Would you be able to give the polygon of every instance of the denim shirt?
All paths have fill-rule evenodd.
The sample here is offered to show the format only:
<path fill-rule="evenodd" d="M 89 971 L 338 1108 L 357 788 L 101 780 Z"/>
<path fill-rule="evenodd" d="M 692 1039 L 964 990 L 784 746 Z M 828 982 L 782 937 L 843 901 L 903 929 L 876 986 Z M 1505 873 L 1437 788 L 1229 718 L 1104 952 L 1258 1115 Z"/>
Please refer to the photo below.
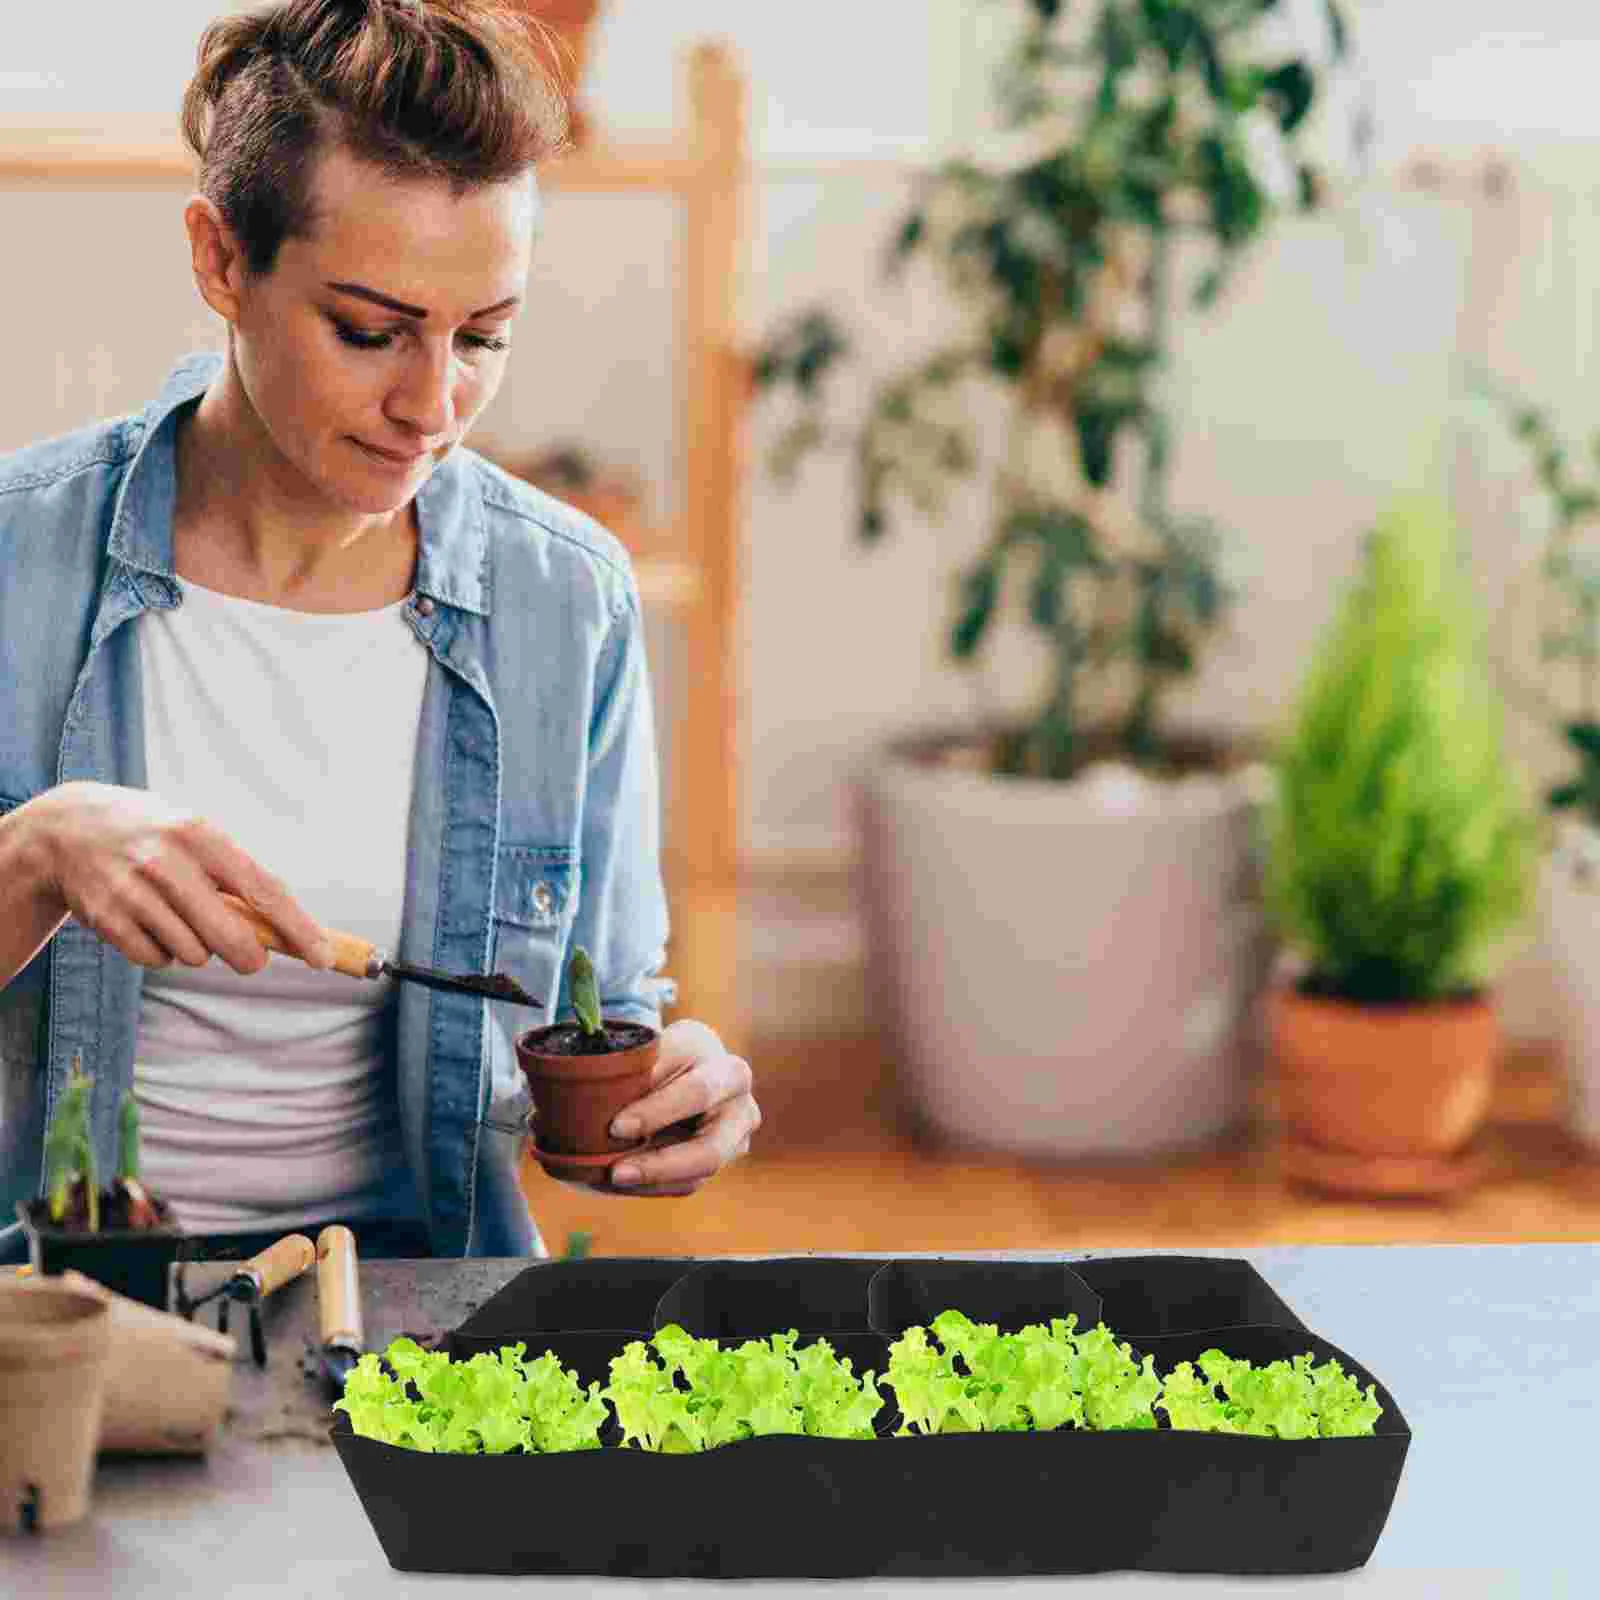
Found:
<path fill-rule="evenodd" d="M 439 1256 L 543 1254 L 517 1179 L 528 1099 L 512 1043 L 521 1028 L 573 1016 L 564 976 L 567 951 L 578 942 L 591 952 L 607 1014 L 657 1027 L 677 988 L 663 969 L 669 921 L 660 871 L 658 755 L 638 589 L 626 549 L 597 523 L 458 446 L 416 495 L 420 536 L 416 582 L 403 614 L 429 660 L 413 775 L 399 959 L 457 972 L 506 971 L 545 1004 L 542 1012 L 402 983 L 397 988 L 393 1066 L 407 1170 L 393 1176 L 393 1214 L 423 1220 Z M 220 375 L 224 357 L 206 352 L 179 362 L 150 408 L 0 457 L 0 814 L 71 779 L 146 787 L 137 627 L 144 611 L 182 603 L 173 568 L 176 420 Z M 43 1189 L 42 1135 L 78 1052 L 93 1078 L 92 1131 L 100 1172 L 113 1171 L 116 1102 L 132 1084 L 143 969 L 71 919 L 0 995 L 0 1226 Z M 20 1252 L 20 1227 L 0 1233 L 0 1256 Z M 293 885 L 293 862 L 263 863 Z M 401 773 L 373 773 L 373 783 L 401 782 Z"/>

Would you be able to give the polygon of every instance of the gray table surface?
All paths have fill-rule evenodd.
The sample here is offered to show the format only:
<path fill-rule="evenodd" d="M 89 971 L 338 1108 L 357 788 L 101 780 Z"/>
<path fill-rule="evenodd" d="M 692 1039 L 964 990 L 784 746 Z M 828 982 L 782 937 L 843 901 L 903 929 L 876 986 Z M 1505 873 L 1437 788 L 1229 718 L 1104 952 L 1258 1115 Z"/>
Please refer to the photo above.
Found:
<path fill-rule="evenodd" d="M 945 1596 L 1068 1584 L 1075 1592 L 1123 1597 L 1349 1594 L 1377 1597 L 1575 1596 L 1600 1594 L 1592 1478 L 1579 1461 L 1591 1453 L 1600 1375 L 1600 1243 L 1506 1246 L 1326 1246 L 1171 1251 L 947 1252 L 968 1259 L 1074 1259 L 1145 1252 L 1249 1258 L 1310 1327 L 1375 1372 L 1395 1396 L 1415 1434 L 1389 1521 L 1368 1566 L 1355 1574 L 1292 1580 L 1118 1574 L 935 1584 Z M 326 1435 L 324 1399 L 300 1369 L 315 1316 L 313 1278 L 308 1275 L 267 1305 L 268 1371 L 251 1369 L 243 1337 L 231 1423 L 206 1460 L 102 1459 L 89 1520 L 43 1537 L 0 1536 L 0 1595 L 166 1600 L 172 1596 L 462 1596 L 537 1587 L 553 1594 L 706 1592 L 707 1582 L 415 1576 L 391 1570 Z M 362 1287 L 368 1344 L 378 1348 L 400 1331 L 429 1335 L 451 1326 L 528 1263 L 513 1261 L 363 1263 Z M 906 1594 L 913 1580 L 760 1584 L 777 1593 Z"/>

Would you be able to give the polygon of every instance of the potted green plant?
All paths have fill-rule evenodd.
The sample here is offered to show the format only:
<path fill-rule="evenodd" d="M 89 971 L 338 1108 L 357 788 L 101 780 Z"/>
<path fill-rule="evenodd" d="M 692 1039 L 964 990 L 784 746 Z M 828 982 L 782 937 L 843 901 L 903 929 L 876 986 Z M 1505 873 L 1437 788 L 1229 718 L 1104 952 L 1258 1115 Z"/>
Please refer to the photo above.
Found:
<path fill-rule="evenodd" d="M 515 1039 L 516 1055 L 532 1094 L 533 1153 L 548 1174 L 574 1182 L 604 1188 L 612 1165 L 649 1142 L 645 1139 L 619 1140 L 610 1133 L 611 1122 L 624 1108 L 648 1093 L 659 1047 L 659 1032 L 645 1025 L 603 1016 L 592 960 L 585 947 L 575 946 L 567 966 L 567 986 L 573 1017 L 526 1030 Z"/>
<path fill-rule="evenodd" d="M 1362 571 L 1344 598 L 1307 676 L 1296 717 L 1277 759 L 1277 791 L 1269 819 L 1268 904 L 1304 969 L 1272 990 L 1268 1005 L 1288 1175 L 1351 1192 L 1441 1193 L 1469 1183 L 1480 1168 L 1471 1145 L 1490 1103 L 1500 1041 L 1492 979 L 1510 933 L 1528 908 L 1534 824 L 1502 745 L 1501 714 L 1444 510 L 1420 495 L 1396 501 L 1371 534 Z"/>
<path fill-rule="evenodd" d="M 168 1297 L 168 1267 L 178 1256 L 185 1237 L 167 1202 L 151 1193 L 140 1178 L 140 1132 L 137 1102 L 130 1090 L 118 1103 L 118 1161 L 110 1183 L 100 1184 L 89 1111 L 94 1079 L 83 1072 L 81 1057 L 75 1057 L 71 1075 L 50 1121 L 45 1140 L 45 1194 L 16 1208 L 28 1238 L 34 1270 L 47 1276 L 72 1269 L 129 1298 L 165 1310 Z"/>
<path fill-rule="evenodd" d="M 827 419 L 827 381 L 851 342 L 827 308 L 806 310 L 770 337 L 753 365 L 756 387 L 796 398 L 772 454 L 773 471 L 787 481 L 816 448 L 838 444 L 854 459 L 862 541 L 877 542 L 902 508 L 940 517 L 947 486 L 980 468 L 976 398 L 998 393 L 1007 411 L 1005 458 L 993 463 L 991 537 L 957 579 L 945 643 L 953 662 L 976 666 L 1007 618 L 1031 630 L 1046 665 L 1031 715 L 915 734 L 881 752 L 861 784 L 860 842 L 873 979 L 909 1102 L 925 1128 L 957 1142 L 1043 1155 L 1148 1152 L 1209 1140 L 1244 1114 L 1254 1001 L 1270 965 L 1248 847 L 1257 772 L 1250 741 L 1164 722 L 1163 699 L 1193 672 L 1236 596 L 1222 569 L 1219 529 L 1171 497 L 1175 415 L 1161 384 L 1173 358 L 1178 310 L 1215 307 L 1239 262 L 1279 215 L 1316 204 L 1325 187 L 1306 151 L 1325 71 L 1348 54 L 1343 9 L 1327 3 L 1324 50 L 1270 50 L 1261 37 L 1272 0 L 1101 0 L 1089 6 L 1025 0 L 1018 43 L 999 73 L 1000 112 L 1021 157 L 948 162 L 931 174 L 887 253 L 891 272 L 926 256 L 942 268 L 965 318 L 964 334 L 883 380 L 861 425 L 835 428 Z"/>
<path fill-rule="evenodd" d="M 1537 575 L 1543 630 L 1539 643 L 1545 681 L 1533 686 L 1506 669 L 1504 680 L 1514 705 L 1538 720 L 1558 742 L 1565 770 L 1544 792 L 1548 826 L 1540 899 L 1543 942 L 1558 979 L 1563 1004 L 1558 1024 L 1566 1062 L 1569 1096 L 1566 1119 L 1572 1132 L 1588 1146 L 1600 1148 L 1600 850 L 1600 554 L 1595 545 L 1600 526 L 1600 474 L 1580 470 L 1548 411 L 1485 382 L 1481 386 L 1531 456 L 1534 478 L 1548 514 Z M 1600 461 L 1599 432 L 1590 443 L 1593 459 Z"/>

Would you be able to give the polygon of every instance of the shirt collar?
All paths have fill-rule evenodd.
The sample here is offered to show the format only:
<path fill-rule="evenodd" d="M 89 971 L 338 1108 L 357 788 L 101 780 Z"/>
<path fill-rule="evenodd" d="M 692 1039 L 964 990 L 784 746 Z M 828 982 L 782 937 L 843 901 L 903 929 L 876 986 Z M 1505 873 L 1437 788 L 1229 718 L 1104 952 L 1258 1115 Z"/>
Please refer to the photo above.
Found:
<path fill-rule="evenodd" d="M 173 585 L 173 524 L 176 484 L 176 434 L 179 411 L 197 402 L 220 375 L 226 358 L 215 351 L 184 356 L 172 369 L 155 398 L 142 414 L 142 439 L 116 496 L 109 545 L 111 558 Z M 478 474 L 472 470 L 472 454 L 458 446 L 435 468 L 415 497 L 420 531 L 415 592 L 447 605 L 485 616 L 490 612 L 487 527 Z"/>

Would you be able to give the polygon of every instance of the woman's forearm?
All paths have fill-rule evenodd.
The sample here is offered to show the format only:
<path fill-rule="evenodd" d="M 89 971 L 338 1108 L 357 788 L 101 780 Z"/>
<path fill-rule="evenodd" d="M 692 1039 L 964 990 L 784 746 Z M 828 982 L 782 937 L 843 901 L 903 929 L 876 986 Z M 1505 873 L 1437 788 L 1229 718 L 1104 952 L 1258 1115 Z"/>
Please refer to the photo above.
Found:
<path fill-rule="evenodd" d="M 39 822 L 39 800 L 33 800 L 0 818 L 0 988 L 4 988 L 52 938 L 70 913 L 51 883 Z"/>

